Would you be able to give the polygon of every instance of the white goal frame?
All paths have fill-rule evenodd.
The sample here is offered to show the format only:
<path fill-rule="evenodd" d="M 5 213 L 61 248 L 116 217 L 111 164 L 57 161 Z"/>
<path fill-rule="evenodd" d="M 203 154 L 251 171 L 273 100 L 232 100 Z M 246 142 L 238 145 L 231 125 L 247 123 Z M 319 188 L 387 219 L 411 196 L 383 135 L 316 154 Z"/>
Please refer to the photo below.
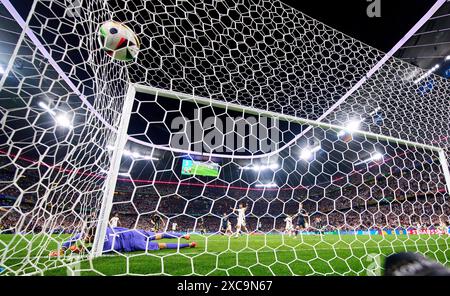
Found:
<path fill-rule="evenodd" d="M 371 69 L 365 74 L 361 74 L 359 81 L 355 80 L 356 84 L 352 84 L 340 98 L 325 110 L 324 114 L 317 114 L 318 118 L 314 120 L 297 117 L 243 105 L 238 102 L 239 98 L 233 103 L 217 100 L 211 98 L 196 96 L 193 87 L 183 93 L 170 90 L 153 87 L 149 85 L 130 83 L 130 79 L 137 79 L 133 75 L 125 75 L 121 77 L 120 98 L 114 98 L 120 101 L 114 102 L 114 116 L 103 116 L 103 108 L 96 109 L 97 102 L 104 102 L 95 97 L 91 97 L 89 92 L 85 92 L 81 78 L 62 69 L 68 69 L 62 65 L 64 60 L 59 58 L 52 50 L 52 45 L 57 43 L 47 43 L 42 32 L 47 32 L 47 28 L 44 26 L 37 28 L 36 21 L 40 21 L 40 18 L 34 18 L 33 13 L 39 14 L 39 2 L 45 3 L 50 0 L 31 0 L 32 4 L 29 14 L 23 18 L 11 3 L 11 0 L 0 0 L 0 2 L 22 30 L 18 32 L 18 40 L 13 49 L 3 75 L 0 81 L 0 89 L 8 89 L 7 76 L 15 74 L 14 64 L 17 58 L 21 58 L 21 49 L 26 47 L 32 50 L 32 56 L 45 61 L 45 64 L 58 74 L 58 82 L 61 82 L 67 90 L 68 95 L 78 98 L 83 110 L 89 117 L 99 121 L 100 132 L 104 129 L 108 131 L 106 140 L 103 136 L 96 149 L 102 153 L 102 156 L 107 155 L 101 160 L 102 168 L 107 162 L 107 173 L 102 175 L 102 184 L 96 187 L 103 189 L 103 192 L 95 191 L 95 206 L 91 208 L 95 211 L 87 218 L 80 214 L 80 219 L 83 225 L 80 232 L 82 233 L 86 228 L 86 223 L 92 221 L 91 227 L 95 227 L 95 236 L 92 248 L 85 258 L 83 255 L 79 260 L 91 260 L 103 256 L 103 246 L 106 238 L 106 232 L 113 206 L 118 201 L 114 201 L 115 191 L 119 177 L 119 173 L 127 142 L 139 144 L 152 150 L 156 149 L 169 152 L 203 156 L 212 158 L 214 157 L 231 160 L 248 160 L 267 159 L 272 156 L 278 157 L 280 151 L 295 145 L 301 140 L 308 137 L 308 131 L 318 128 L 334 131 L 346 130 L 347 127 L 331 124 L 323 122 L 335 114 L 334 112 L 344 103 L 348 103 L 353 109 L 353 105 L 345 101 L 353 99 L 353 95 L 364 85 L 374 77 L 375 81 L 378 81 L 374 74 L 378 72 L 383 67 L 391 67 L 387 62 L 392 60 L 395 62 L 394 54 L 435 14 L 440 7 L 450 0 L 435 0 L 436 2 L 426 14 L 418 22 L 387 54 L 379 52 L 379 58 L 366 66 Z M 172 147 L 169 145 L 159 145 L 143 141 L 132 135 L 128 135 L 133 106 L 138 93 L 143 93 L 157 96 L 161 96 L 165 99 L 181 100 L 198 104 L 219 108 L 226 110 L 242 112 L 251 115 L 260 116 L 307 126 L 302 132 L 295 134 L 292 140 L 286 142 L 280 141 L 273 150 L 265 154 L 251 155 L 220 154 L 211 152 L 203 153 L 200 151 L 185 150 Z M 413 148 L 419 148 L 432 153 L 434 159 L 433 166 L 435 168 L 442 165 L 442 169 L 438 169 L 440 178 L 444 177 L 443 181 L 439 182 L 441 191 L 445 186 L 446 196 L 450 195 L 450 171 L 449 167 L 450 157 L 450 147 L 445 143 L 441 144 L 433 142 L 431 139 L 425 139 L 428 135 L 423 138 L 414 140 L 423 142 L 421 143 L 415 142 L 375 133 L 359 130 L 352 133 L 376 141 L 385 141 L 389 143 L 404 145 Z M 61 185 L 69 185 L 85 194 L 84 188 L 78 186 L 70 179 Z M 36 265 L 31 259 L 31 251 L 28 249 L 27 258 L 27 264 L 31 264 L 37 270 L 42 270 L 40 265 Z M 44 193 L 42 201 L 45 203 L 54 190 L 52 189 Z M 152 83 L 155 81 L 148 77 L 138 77 L 142 83 Z M 113 140 L 109 143 L 113 149 L 106 151 L 106 147 L 102 147 L 109 139 Z M 25 220 L 18 220 L 15 225 L 21 229 Z M 72 264 L 78 264 L 78 256 L 66 266 L 68 267 Z M 437 124 L 430 124 L 433 130 L 442 124 L 442 121 Z M 428 116 L 423 117 L 431 122 L 434 122 L 427 112 Z M 129 274 L 130 263 L 127 261 L 127 269 L 126 273 Z M 93 75 L 92 79 L 100 78 L 106 80 L 106 78 Z M 84 60 L 82 65 L 88 65 L 90 60 Z M 115 9 L 107 9 L 109 14 L 113 13 Z M 43 273 L 43 271 L 27 273 L 28 274 L 34 274 Z M 97 90 L 101 91 L 100 84 L 96 84 Z M 64 32 L 57 32 L 59 37 L 63 36 Z M 93 170 L 94 172 L 101 167 L 96 165 Z M 13 165 L 18 167 L 19 163 L 13 161 Z M 82 47 L 83 51 L 89 47 L 83 45 Z M 0 123 L 6 123 L 7 116 Z M 74 267 L 77 273 L 81 267 Z M 93 20 L 92 24 L 98 25 L 97 21 Z M 395 126 L 391 131 L 395 136 Z M 54 241 L 50 236 L 46 241 Z M 158 198 L 161 199 L 163 195 L 158 193 Z M 12 182 L 16 182 L 17 178 L 15 176 Z M 116 112 L 121 109 L 122 115 Z M 72 213 L 78 214 L 75 208 Z M 73 62 L 70 66 L 74 67 L 76 66 Z M 352 184 L 350 180 L 345 185 Z M 94 68 L 101 65 L 94 64 Z M 271 272 L 273 273 L 271 265 L 269 267 Z M 39 209 L 44 207 L 38 204 Z M 394 99 L 399 101 L 399 96 Z M 66 22 L 60 21 L 60 25 Z M 405 120 L 402 124 L 408 124 Z M 437 157 L 440 161 L 437 165 Z M 49 178 L 45 174 L 43 178 Z M 230 181 L 226 184 L 230 187 Z M 91 263 L 91 269 L 95 269 Z M 145 67 L 143 63 L 139 66 Z M 162 266 L 164 274 L 164 263 Z M 423 106 L 421 103 L 416 106 Z M 66 8 L 67 13 L 70 8 Z M 121 88 L 123 84 L 126 88 Z M 398 118 L 393 118 L 395 122 Z M 140 219 L 141 212 L 137 220 Z M 40 156 L 45 154 L 38 153 Z M 8 244 L 7 249 L 11 248 Z M 369 58 L 370 61 L 375 58 Z M 340 83 L 335 85 L 344 85 Z M 406 129 L 401 132 L 407 132 Z M 212 213 L 212 207 L 209 212 Z M 342 111 L 346 111 L 343 107 Z M 419 122 L 423 124 L 423 120 Z M 206 249 L 205 253 L 209 253 Z M 6 252 L 3 257 L 6 257 Z M 97 131 L 97 124 L 95 128 Z M 11 208 L 14 210 L 15 206 Z M 46 226 L 45 229 L 50 228 Z"/>
<path fill-rule="evenodd" d="M 122 157 L 127 141 L 130 141 L 153 148 L 176 152 L 185 153 L 193 155 L 206 155 L 212 157 L 216 157 L 236 159 L 253 159 L 271 156 L 288 147 L 297 141 L 304 134 L 302 133 L 282 147 L 280 147 L 275 151 L 263 155 L 249 156 L 226 155 L 210 153 L 202 153 L 194 151 L 171 148 L 166 146 L 156 145 L 141 141 L 130 136 L 127 133 L 135 97 L 137 93 L 144 93 L 158 96 L 162 95 L 167 98 L 182 100 L 224 109 L 245 112 L 249 114 L 253 114 L 310 126 L 335 130 L 339 131 L 347 129 L 345 127 L 326 123 L 318 120 L 311 120 L 269 111 L 216 100 L 153 87 L 141 84 L 129 84 L 127 94 L 123 106 L 121 119 L 117 133 L 109 169 L 105 184 L 106 187 L 102 199 L 102 205 L 99 213 L 96 233 L 90 257 L 94 258 L 102 255 L 104 241 L 113 203 L 114 194 Z M 381 140 L 393 143 L 405 145 L 437 152 L 444 177 L 448 193 L 450 193 L 450 171 L 445 150 L 442 148 L 379 134 L 358 130 L 353 133 L 372 139 Z"/>

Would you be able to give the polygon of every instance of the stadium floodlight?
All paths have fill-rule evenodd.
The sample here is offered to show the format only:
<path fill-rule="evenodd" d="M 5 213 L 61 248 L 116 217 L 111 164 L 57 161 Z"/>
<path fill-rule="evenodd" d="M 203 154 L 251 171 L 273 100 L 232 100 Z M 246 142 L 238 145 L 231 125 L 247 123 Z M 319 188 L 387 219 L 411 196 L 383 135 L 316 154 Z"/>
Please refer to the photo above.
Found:
<path fill-rule="evenodd" d="M 39 106 L 48 112 L 52 115 L 55 116 L 56 114 L 56 112 L 51 109 L 47 104 L 41 101 L 41 102 L 38 103 Z"/>
<path fill-rule="evenodd" d="M 240 167 L 241 170 L 252 170 L 256 172 L 267 170 L 272 169 L 270 170 L 275 170 L 279 168 L 279 164 L 275 163 L 271 163 L 273 164 L 263 165 L 256 165 L 250 166 Z"/>
<path fill-rule="evenodd" d="M 143 156 L 143 159 L 146 160 L 159 160 L 159 159 L 152 156 L 150 155 L 146 155 L 148 156 Z"/>
<path fill-rule="evenodd" d="M 375 153 L 372 157 L 372 159 L 370 160 L 375 161 L 379 161 L 379 160 L 383 159 L 383 155 L 380 153 Z"/>
<path fill-rule="evenodd" d="M 346 131 L 349 133 L 353 133 L 359 130 L 360 125 L 362 121 L 360 120 L 354 120 L 350 122 L 349 122 L 347 126 L 346 127 Z"/>
<path fill-rule="evenodd" d="M 337 135 L 340 137 L 344 136 L 346 134 L 352 134 L 357 131 L 358 131 L 363 120 L 352 120 L 346 125 L 344 129 L 340 131 Z"/>
<path fill-rule="evenodd" d="M 275 188 L 279 186 L 275 183 L 268 183 L 266 184 L 256 184 L 255 187 L 258 188 Z"/>
<path fill-rule="evenodd" d="M 321 150 L 321 146 L 319 144 L 318 146 L 311 148 L 305 148 L 301 151 L 300 156 L 301 159 L 305 160 L 309 160 L 313 157 L 314 153 L 315 153 Z"/>
<path fill-rule="evenodd" d="M 72 129 L 73 127 L 71 122 L 71 118 L 66 114 L 65 113 L 61 113 L 55 116 L 55 121 L 57 125 L 62 127 Z"/>
<path fill-rule="evenodd" d="M 124 150 L 123 153 L 124 156 L 127 156 L 133 159 L 137 160 L 141 159 L 146 160 L 159 160 L 159 159 L 154 157 L 151 155 L 147 155 L 145 156 L 136 151 L 134 152 L 133 152 L 129 150 Z M 114 147 L 109 145 L 106 148 L 109 150 L 114 150 Z"/>
<path fill-rule="evenodd" d="M 52 115 L 57 125 L 58 126 L 71 129 L 73 128 L 72 121 L 72 120 L 68 114 L 62 112 L 58 114 L 53 110 L 45 103 L 41 101 L 41 102 L 38 103 L 38 105 Z"/>
<path fill-rule="evenodd" d="M 311 150 L 306 148 L 307 149 L 303 149 L 300 156 L 301 159 L 308 160 L 312 157 L 312 153 Z"/>
<path fill-rule="evenodd" d="M 269 168 L 275 170 L 273 169 L 278 169 L 279 167 L 280 166 L 276 163 L 272 163 L 274 164 L 269 165 Z"/>
<path fill-rule="evenodd" d="M 50 108 L 49 109 L 48 105 L 41 101 L 41 102 L 38 103 L 39 106 L 44 109 L 49 110 Z"/>

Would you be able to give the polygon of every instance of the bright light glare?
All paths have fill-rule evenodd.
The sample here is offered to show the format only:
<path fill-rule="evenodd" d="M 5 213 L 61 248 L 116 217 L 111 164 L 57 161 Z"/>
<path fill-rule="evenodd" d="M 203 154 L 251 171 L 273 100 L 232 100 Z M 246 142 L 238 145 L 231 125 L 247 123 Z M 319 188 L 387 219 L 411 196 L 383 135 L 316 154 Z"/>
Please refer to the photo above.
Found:
<path fill-rule="evenodd" d="M 359 130 L 362 120 L 355 120 L 351 121 L 346 125 L 344 129 L 339 132 L 338 132 L 337 136 L 339 137 L 343 137 L 344 136 L 348 133 L 348 134 L 352 134 L 357 131 Z M 375 113 L 374 114 L 380 110 L 375 109 L 377 110 L 373 112 Z"/>
<path fill-rule="evenodd" d="M 338 134 L 337 133 L 338 137 L 342 137 L 347 133 L 343 130 L 341 130 Z"/>
<path fill-rule="evenodd" d="M 255 187 L 260 188 L 273 188 L 278 187 L 278 185 L 274 183 L 270 183 L 266 184 L 256 184 Z"/>
<path fill-rule="evenodd" d="M 148 160 L 158 160 L 160 159 L 150 156 L 144 156 L 143 159 Z"/>
<path fill-rule="evenodd" d="M 346 131 L 350 133 L 352 133 L 358 130 L 359 130 L 359 129 L 361 122 L 360 120 L 355 120 L 350 122 L 349 122 L 346 128 Z"/>
<path fill-rule="evenodd" d="M 44 109 L 49 110 L 48 104 L 47 106 L 43 101 L 42 103 L 42 101 L 38 103 L 39 106 Z"/>
<path fill-rule="evenodd" d="M 140 154 L 139 152 L 133 152 L 129 150 L 124 150 L 123 153 L 124 156 L 128 156 L 134 159 L 152 160 L 159 160 L 159 159 L 154 157 L 150 155 L 145 156 Z M 105 147 L 110 150 L 114 150 L 114 147 L 110 146 Z"/>
<path fill-rule="evenodd" d="M 241 167 L 240 169 L 245 170 L 252 170 L 256 172 L 270 169 L 274 170 L 279 168 L 279 164 L 275 163 L 271 164 L 265 165 L 257 165 Z"/>
<path fill-rule="evenodd" d="M 383 159 L 383 155 L 380 153 L 375 153 L 371 158 L 371 160 L 376 161 Z"/>
<path fill-rule="evenodd" d="M 307 160 L 311 159 L 312 155 L 312 151 L 311 150 L 306 148 L 307 149 L 303 149 L 301 153 L 300 158 L 304 160 Z"/>
<path fill-rule="evenodd" d="M 314 153 L 315 153 L 321 150 L 321 146 L 320 145 L 310 149 L 312 148 L 305 148 L 301 151 L 300 158 L 304 160 L 309 160 L 313 157 Z"/>
<path fill-rule="evenodd" d="M 71 119 L 65 114 L 58 114 L 55 118 L 57 125 L 66 128 L 71 128 L 73 127 L 71 123 Z"/>
<path fill-rule="evenodd" d="M 4 68 L 1 66 L 0 67 L 0 74 L 4 74 L 5 72 Z"/>
<path fill-rule="evenodd" d="M 48 112 L 54 116 L 56 115 L 55 111 L 51 110 L 51 108 L 45 103 L 41 101 L 41 102 L 38 103 L 39 106 L 44 109 Z"/>
<path fill-rule="evenodd" d="M 279 165 L 275 163 L 273 164 L 272 164 L 269 166 L 271 170 L 272 169 L 278 169 L 279 167 Z"/>
<path fill-rule="evenodd" d="M 444 59 L 447 61 L 449 61 L 450 59 L 450 55 L 449 55 Z"/>

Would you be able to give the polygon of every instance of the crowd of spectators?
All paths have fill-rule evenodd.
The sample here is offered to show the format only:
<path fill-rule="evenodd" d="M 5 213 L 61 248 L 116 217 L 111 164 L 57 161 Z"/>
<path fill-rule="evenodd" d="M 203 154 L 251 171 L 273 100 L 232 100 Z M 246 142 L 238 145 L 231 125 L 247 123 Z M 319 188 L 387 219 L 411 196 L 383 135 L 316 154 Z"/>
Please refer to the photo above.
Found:
<path fill-rule="evenodd" d="M 248 207 L 247 214 L 248 229 L 252 231 L 283 231 L 285 216 L 297 214 L 300 203 L 308 215 L 309 229 L 330 231 L 339 230 L 402 228 L 415 227 L 418 223 L 424 227 L 433 227 L 443 221 L 447 222 L 450 215 L 450 209 L 447 191 L 442 174 L 410 170 L 388 175 L 352 174 L 328 184 L 314 184 L 310 186 L 294 188 L 258 189 L 251 186 L 239 188 L 211 185 L 206 186 L 175 184 L 166 184 L 142 185 L 122 181 L 117 184 L 112 211 L 119 214 L 121 226 L 148 229 L 152 227 L 150 220 L 156 214 L 160 214 L 165 222 L 166 229 L 170 229 L 172 223 L 176 222 L 180 230 L 216 232 L 220 230 L 222 215 L 230 215 L 232 223 L 237 221 L 232 209 L 244 202 Z M 39 186 L 36 177 L 27 174 L 18 179 L 14 169 L 3 166 L 0 176 L 0 218 L 0 229 L 12 231 L 37 232 L 42 230 L 54 232 L 71 232 L 81 228 L 86 222 L 95 221 L 93 214 L 99 211 L 98 199 L 94 194 L 90 196 L 85 194 L 82 200 L 75 190 L 69 190 L 64 187 L 52 190 L 51 194 L 45 194 L 51 185 Z"/>

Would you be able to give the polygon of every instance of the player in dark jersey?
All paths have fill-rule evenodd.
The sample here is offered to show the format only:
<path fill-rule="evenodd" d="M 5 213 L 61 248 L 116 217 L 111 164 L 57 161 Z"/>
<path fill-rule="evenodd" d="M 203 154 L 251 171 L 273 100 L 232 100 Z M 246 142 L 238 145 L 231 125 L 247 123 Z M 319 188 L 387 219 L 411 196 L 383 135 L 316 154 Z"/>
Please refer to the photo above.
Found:
<path fill-rule="evenodd" d="M 131 229 L 120 227 L 108 227 L 106 230 L 102 253 L 117 252 L 151 251 L 157 250 L 168 249 L 194 248 L 198 245 L 194 242 L 190 243 L 160 243 L 154 242 L 155 240 L 168 239 L 174 239 L 183 238 L 189 241 L 190 237 L 190 234 L 172 233 L 158 233 L 137 229 Z M 65 252 L 69 251 L 73 253 L 83 253 L 90 248 L 95 236 L 95 231 L 92 227 L 86 234 L 80 233 L 76 234 L 71 238 L 64 242 L 59 250 L 50 252 L 49 257 L 55 257 L 64 256 Z"/>
<path fill-rule="evenodd" d="M 294 214 L 293 219 L 296 219 L 295 228 L 295 235 L 297 236 L 300 232 L 308 227 L 307 218 L 308 220 L 308 213 L 303 208 L 301 203 L 299 206 L 299 211 L 295 216 Z"/>
<path fill-rule="evenodd" d="M 222 235 L 225 235 L 229 221 L 229 216 L 225 213 L 224 212 L 221 220 L 221 231 Z"/>
<path fill-rule="evenodd" d="M 202 219 L 201 217 L 198 223 L 198 227 L 200 230 L 200 234 L 206 234 L 207 230 L 206 232 L 206 227 L 204 221 L 203 217 Z"/>
<path fill-rule="evenodd" d="M 164 222 L 161 216 L 157 214 L 156 214 L 152 216 L 150 222 L 153 225 L 152 230 L 155 232 L 157 232 L 161 230 L 164 226 Z"/>

